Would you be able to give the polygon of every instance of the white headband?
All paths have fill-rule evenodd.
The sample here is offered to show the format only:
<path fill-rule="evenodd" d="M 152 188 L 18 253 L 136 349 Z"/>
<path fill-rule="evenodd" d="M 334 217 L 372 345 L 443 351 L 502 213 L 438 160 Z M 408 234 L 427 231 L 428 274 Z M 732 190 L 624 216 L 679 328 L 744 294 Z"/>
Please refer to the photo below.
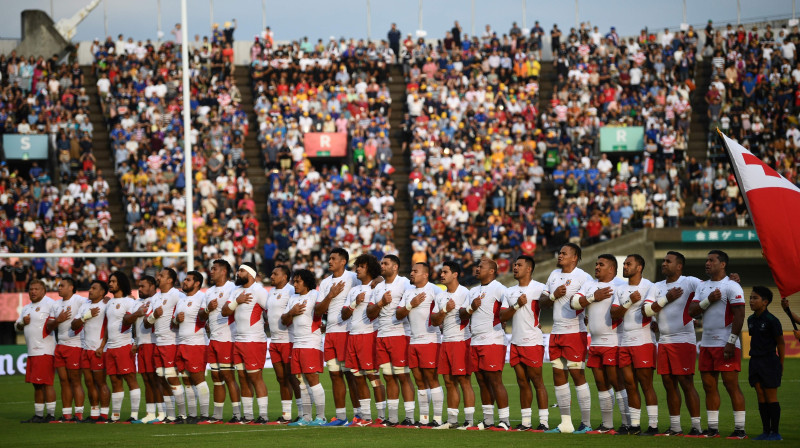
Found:
<path fill-rule="evenodd" d="M 255 270 L 252 268 L 244 264 L 239 267 L 239 270 L 243 270 L 249 273 L 253 278 L 254 279 L 256 279 L 257 275 Z"/>

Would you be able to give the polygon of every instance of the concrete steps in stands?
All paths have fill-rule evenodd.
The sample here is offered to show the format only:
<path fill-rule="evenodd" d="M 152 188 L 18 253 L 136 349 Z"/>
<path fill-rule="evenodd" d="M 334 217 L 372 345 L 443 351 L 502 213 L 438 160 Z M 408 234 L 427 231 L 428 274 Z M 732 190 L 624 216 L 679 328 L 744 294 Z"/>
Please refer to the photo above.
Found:
<path fill-rule="evenodd" d="M 543 61 L 539 78 L 539 91 L 537 109 L 539 116 L 547 107 L 549 101 L 553 94 L 557 79 L 557 74 L 555 68 L 550 61 Z M 536 218 L 538 219 L 545 213 L 552 210 L 555 203 L 555 199 L 553 195 L 553 186 L 548 176 L 542 184 L 540 195 L 541 199 L 536 209 Z M 546 251 L 539 251 L 539 253 L 546 253 Z"/>
<path fill-rule="evenodd" d="M 89 115 L 93 128 L 92 145 L 98 171 L 102 171 L 103 176 L 109 186 L 109 193 L 107 197 L 111 219 L 110 225 L 119 243 L 120 251 L 125 252 L 129 251 L 125 218 L 125 198 L 122 193 L 122 188 L 118 177 L 114 171 L 114 156 L 105 119 L 99 104 L 99 96 L 96 84 L 98 79 L 90 65 L 80 67 L 83 69 L 86 92 L 90 99 L 89 104 Z"/>
<path fill-rule="evenodd" d="M 413 210 L 408 193 L 408 176 L 411 170 L 409 154 L 402 149 L 402 131 L 404 107 L 406 95 L 406 89 L 402 69 L 398 66 L 392 66 L 390 74 L 391 78 L 389 86 L 392 102 L 389 122 L 391 127 L 391 144 L 392 154 L 391 165 L 395 168 L 395 172 L 391 176 L 396 188 L 395 211 L 397 222 L 394 228 L 394 242 L 401 260 L 400 273 L 406 276 L 410 270 L 410 263 L 412 253 L 410 243 L 411 223 Z"/>
<path fill-rule="evenodd" d="M 694 157 L 699 160 L 703 160 L 707 157 L 708 143 L 709 121 L 708 114 L 708 106 L 705 100 L 705 96 L 708 91 L 712 71 L 710 57 L 697 63 L 695 77 L 696 88 L 692 95 L 691 101 L 692 109 L 690 131 L 687 154 L 688 157 Z"/>
<path fill-rule="evenodd" d="M 254 108 L 253 94 L 248 66 L 236 66 L 234 73 L 234 79 L 242 97 L 242 108 L 247 114 L 249 125 L 249 130 L 244 143 L 244 154 L 249 164 L 247 171 L 247 176 L 253 186 L 256 217 L 259 223 L 259 241 L 263 243 L 264 239 L 271 230 L 270 220 L 267 211 L 268 187 L 262 161 L 262 155 L 257 140 L 258 126 Z"/>

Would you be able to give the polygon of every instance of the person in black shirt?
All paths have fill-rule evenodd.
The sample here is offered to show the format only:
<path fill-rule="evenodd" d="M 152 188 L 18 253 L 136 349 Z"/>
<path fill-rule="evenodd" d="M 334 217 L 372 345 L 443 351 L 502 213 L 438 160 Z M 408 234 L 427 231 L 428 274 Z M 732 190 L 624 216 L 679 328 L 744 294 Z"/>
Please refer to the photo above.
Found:
<path fill-rule="evenodd" d="M 782 440 L 779 431 L 780 407 L 777 396 L 777 389 L 781 383 L 785 350 L 782 327 L 780 321 L 766 309 L 772 301 L 773 293 L 765 286 L 754 286 L 749 301 L 750 307 L 754 314 L 749 317 L 747 323 L 751 339 L 750 348 L 749 379 L 750 385 L 756 389 L 763 429 L 763 433 L 754 440 Z"/>

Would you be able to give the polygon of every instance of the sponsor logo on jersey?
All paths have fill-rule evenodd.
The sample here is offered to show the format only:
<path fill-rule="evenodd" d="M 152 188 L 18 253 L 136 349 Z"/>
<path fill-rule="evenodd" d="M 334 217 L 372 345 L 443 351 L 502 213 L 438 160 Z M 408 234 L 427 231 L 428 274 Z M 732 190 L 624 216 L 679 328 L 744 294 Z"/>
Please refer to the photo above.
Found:
<path fill-rule="evenodd" d="M 117 304 L 116 307 L 116 309 L 120 309 L 120 304 Z"/>
<path fill-rule="evenodd" d="M 187 307 L 191 307 L 192 306 L 192 302 L 190 302 L 192 301 L 188 302 Z"/>
<path fill-rule="evenodd" d="M 163 305 L 166 305 L 167 303 L 167 299 L 164 299 L 163 301 Z"/>
<path fill-rule="evenodd" d="M 565 286 L 569 287 L 571 283 L 571 279 L 570 279 L 566 281 Z"/>
<path fill-rule="evenodd" d="M 40 311 L 40 307 L 36 307 L 35 310 L 36 312 Z"/>

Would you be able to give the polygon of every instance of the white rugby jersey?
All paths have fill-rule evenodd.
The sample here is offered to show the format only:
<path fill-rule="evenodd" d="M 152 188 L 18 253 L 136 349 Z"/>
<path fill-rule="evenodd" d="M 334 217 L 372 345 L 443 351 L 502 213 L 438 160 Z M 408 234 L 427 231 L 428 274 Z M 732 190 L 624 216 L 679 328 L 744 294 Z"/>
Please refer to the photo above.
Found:
<path fill-rule="evenodd" d="M 667 283 L 665 279 L 655 284 L 655 291 L 653 295 L 653 301 L 661 297 L 666 297 L 667 292 L 677 286 L 683 290 L 682 296 L 672 302 L 665 305 L 654 317 L 658 324 L 659 336 L 659 343 L 687 343 L 696 344 L 696 337 L 693 318 L 689 315 L 689 309 L 698 287 L 702 281 L 694 277 L 681 276 L 674 283 Z"/>
<path fill-rule="evenodd" d="M 323 296 L 316 290 L 312 290 L 304 295 L 294 294 L 289 300 L 282 314 L 286 313 L 293 308 L 296 304 L 303 303 L 306 305 L 305 310 L 302 314 L 294 316 L 292 321 L 288 328 L 292 339 L 293 348 L 302 348 L 322 350 L 321 317 L 316 315 L 314 311 L 315 305 L 323 300 Z"/>
<path fill-rule="evenodd" d="M 254 282 L 250 287 L 246 288 L 239 287 L 234 290 L 228 299 L 228 303 L 234 302 L 243 293 L 249 293 L 252 300 L 248 303 L 239 304 L 234 311 L 234 315 L 236 327 L 235 342 L 267 342 L 266 333 L 264 327 L 263 313 L 267 306 L 267 292 L 261 284 Z"/>
<path fill-rule="evenodd" d="M 462 322 L 460 316 L 460 309 L 469 306 L 469 290 L 462 285 L 459 285 L 454 293 L 446 290 L 440 290 L 437 295 L 436 300 L 436 305 L 433 312 L 439 312 L 447 307 L 447 302 L 452 299 L 456 307 L 445 315 L 442 325 L 442 342 L 458 342 L 470 340 L 471 336 L 469 325 L 469 321 Z"/>
<path fill-rule="evenodd" d="M 621 306 L 631 301 L 630 297 L 635 291 L 639 292 L 641 299 L 630 306 L 624 315 L 622 324 L 623 330 L 620 346 L 625 347 L 639 346 L 646 344 L 655 343 L 655 336 L 651 330 L 650 325 L 652 318 L 644 315 L 643 304 L 647 301 L 653 301 L 654 286 L 653 283 L 643 277 L 638 285 L 633 285 L 625 284 L 615 289 L 613 298 L 612 307 Z"/>
<path fill-rule="evenodd" d="M 270 343 L 287 343 L 291 342 L 289 330 L 281 321 L 281 317 L 289 300 L 295 293 L 294 287 L 288 282 L 282 289 L 273 288 L 268 292 L 267 305 L 267 316 L 270 332 Z"/>
<path fill-rule="evenodd" d="M 143 316 L 138 318 L 135 323 L 136 341 L 137 345 L 151 344 L 155 344 L 156 340 L 155 333 L 155 327 L 153 326 L 146 328 L 144 325 L 146 321 L 147 313 Z M 149 309 L 152 297 L 142 298 L 137 300 L 135 310 L 137 310 L 144 305 L 146 310 Z"/>
<path fill-rule="evenodd" d="M 354 272 L 345 270 L 341 277 L 334 278 L 332 274 L 321 281 L 319 287 L 319 293 L 323 300 L 334 285 L 340 282 L 344 282 L 344 287 L 342 291 L 329 302 L 327 313 L 326 333 L 346 333 L 348 322 L 342 318 L 341 312 L 350 289 L 361 284 Z"/>
<path fill-rule="evenodd" d="M 366 311 L 373 293 L 373 289 L 368 285 L 361 285 L 351 288 L 345 301 L 344 306 L 349 307 L 355 303 L 359 294 L 364 293 L 365 296 L 363 301 L 353 309 L 352 315 L 348 322 L 348 333 L 352 335 L 369 334 L 376 332 L 378 319 L 370 320 Z"/>
<path fill-rule="evenodd" d="M 392 283 L 388 284 L 385 281 L 376 286 L 370 299 L 371 303 L 377 303 L 381 301 L 386 291 L 391 292 L 392 302 L 381 308 L 378 318 L 378 332 L 377 337 L 403 336 L 411 335 L 407 319 L 399 320 L 396 317 L 396 309 L 405 291 L 413 286 L 406 277 L 397 276 Z"/>
<path fill-rule="evenodd" d="M 512 334 L 511 343 L 518 346 L 538 346 L 543 345 L 543 337 L 540 325 L 540 312 L 539 299 L 546 285 L 533 280 L 528 285 L 524 287 L 518 285 L 507 288 L 505 300 L 509 307 L 514 306 L 517 302 L 520 296 L 524 294 L 527 300 L 526 304 L 518 309 L 514 314 L 512 318 Z"/>
<path fill-rule="evenodd" d="M 572 334 L 586 331 L 583 315 L 583 310 L 577 311 L 571 308 L 571 297 L 580 290 L 584 283 L 591 280 L 591 276 L 581 269 L 576 267 L 571 273 L 565 273 L 560 269 L 556 269 L 552 271 L 545 285 L 544 293 L 549 295 L 562 285 L 566 285 L 566 291 L 565 295 L 561 297 L 557 297 L 553 304 L 553 323 L 551 334 Z"/>
<path fill-rule="evenodd" d="M 56 318 L 65 310 L 71 313 L 70 318 L 58 325 L 57 330 L 57 345 L 80 348 L 81 346 L 81 339 L 80 334 L 71 329 L 71 324 L 73 319 L 78 318 L 77 311 L 88 299 L 75 293 L 70 299 L 63 299 L 59 301 L 55 301 L 55 305 L 52 309 L 51 313 L 51 317 Z"/>
<path fill-rule="evenodd" d="M 481 304 L 478 309 L 473 312 L 471 316 L 470 327 L 472 336 L 471 341 L 471 345 L 505 345 L 503 328 L 499 319 L 499 314 L 502 309 L 508 307 L 505 298 L 506 288 L 496 280 L 494 280 L 486 285 L 482 285 L 472 288 L 470 292 L 466 307 L 470 307 L 474 299 L 481 297 Z"/>
<path fill-rule="evenodd" d="M 80 329 L 82 349 L 95 351 L 100 347 L 105 333 L 105 316 L 106 304 L 101 300 L 97 303 L 92 303 L 88 300 L 80 308 L 75 318 L 81 318 L 88 311 L 94 308 L 98 309 L 99 313 L 95 316 L 85 321 L 81 331 Z"/>
<path fill-rule="evenodd" d="M 228 301 L 232 293 L 236 287 L 232 281 L 228 281 L 222 286 L 218 286 L 214 285 L 206 290 L 202 308 L 208 308 L 208 303 L 216 300 L 217 305 L 216 308 L 208 313 L 208 323 L 210 334 L 210 340 L 221 342 L 232 342 L 235 334 L 235 319 L 233 315 L 227 317 L 222 315 L 221 310 Z"/>
<path fill-rule="evenodd" d="M 56 342 L 55 337 L 55 332 L 48 332 L 46 328 L 46 323 L 50 319 L 53 309 L 57 307 L 56 301 L 46 296 L 36 303 L 29 303 L 23 307 L 14 325 L 21 324 L 25 316 L 30 316 L 30 320 L 29 324 L 25 326 L 23 331 L 26 342 L 28 356 L 54 355 Z"/>
<path fill-rule="evenodd" d="M 610 282 L 600 282 L 595 279 L 585 282 L 578 294 L 583 297 L 587 297 L 599 289 L 608 287 L 612 288 L 611 295 L 604 300 L 591 303 L 585 308 L 588 321 L 588 330 L 591 335 L 591 346 L 598 347 L 614 347 L 619 346 L 619 336 L 621 332 L 620 321 L 612 321 L 610 312 L 612 305 L 614 292 L 621 287 L 623 287 L 628 284 L 623 279 L 615 278 Z"/>
<path fill-rule="evenodd" d="M 172 328 L 172 319 L 174 315 L 174 310 L 180 298 L 185 294 L 177 288 L 173 288 L 168 291 L 155 294 L 151 299 L 150 307 L 147 313 L 149 317 L 157 308 L 161 307 L 163 312 L 160 317 L 156 318 L 153 326 L 155 330 L 156 340 L 156 345 L 161 346 L 175 345 L 177 342 L 177 331 Z"/>
<path fill-rule="evenodd" d="M 133 325 L 122 323 L 125 316 L 135 312 L 138 308 L 136 301 L 130 297 L 123 297 L 121 298 L 114 298 L 110 299 L 106 306 L 106 326 L 107 338 L 106 349 L 112 349 L 124 347 L 133 343 Z"/>
<path fill-rule="evenodd" d="M 700 302 L 708 297 L 714 290 L 719 289 L 723 298 L 713 303 L 703 312 L 703 331 L 700 346 L 705 347 L 725 347 L 731 334 L 733 319 L 733 306 L 745 306 L 744 294 L 740 285 L 726 277 L 719 281 L 706 280 L 700 283 L 693 301 Z M 740 338 L 736 340 L 735 347 L 741 348 Z"/>
<path fill-rule="evenodd" d="M 177 343 L 181 345 L 207 345 L 206 340 L 205 321 L 200 320 L 198 316 L 199 312 L 204 306 L 206 298 L 206 294 L 199 291 L 191 296 L 184 295 L 179 301 L 175 309 L 174 315 L 177 316 L 180 312 L 184 313 L 184 321 L 178 324 L 178 330 Z"/>
<path fill-rule="evenodd" d="M 425 297 L 421 303 L 409 311 L 407 318 L 411 332 L 410 344 L 416 345 L 418 344 L 439 343 L 440 333 L 439 327 L 431 325 L 431 313 L 434 309 L 436 304 L 435 299 L 437 294 L 437 290 L 442 291 L 433 284 L 429 282 L 420 288 L 416 287 L 405 291 L 397 307 L 405 307 L 418 295 L 424 293 Z"/>

